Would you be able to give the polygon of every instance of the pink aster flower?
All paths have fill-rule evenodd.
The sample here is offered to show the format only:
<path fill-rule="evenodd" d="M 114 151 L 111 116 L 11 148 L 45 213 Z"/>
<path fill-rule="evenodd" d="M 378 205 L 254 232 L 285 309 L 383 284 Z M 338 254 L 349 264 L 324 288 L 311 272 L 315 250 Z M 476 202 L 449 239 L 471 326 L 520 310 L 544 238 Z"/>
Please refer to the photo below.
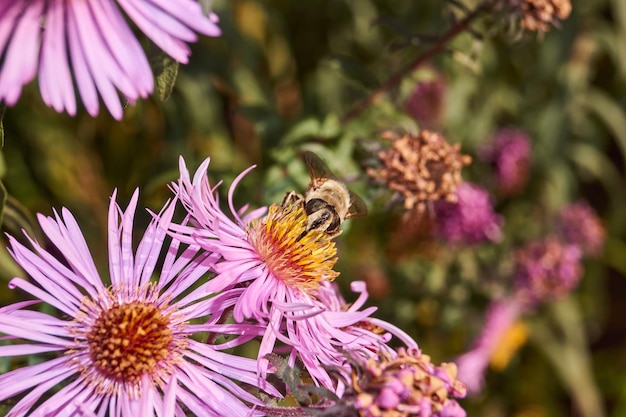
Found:
<path fill-rule="evenodd" d="M 205 16 L 196 0 L 13 0 L 0 3 L 0 55 L 3 59 L 0 68 L 0 100 L 11 106 L 16 103 L 24 86 L 38 75 L 40 89 L 44 102 L 59 112 L 66 111 L 72 115 L 76 114 L 75 84 L 88 113 L 94 116 L 99 112 L 99 95 L 115 119 L 122 119 L 123 111 L 118 90 L 130 101 L 146 97 L 153 91 L 153 78 L 147 58 L 120 8 L 141 31 L 164 51 L 179 62 L 186 63 L 190 52 L 187 43 L 197 41 L 197 33 L 215 37 L 220 34 L 215 15 Z"/>
<path fill-rule="evenodd" d="M 515 252 L 515 271 L 514 275 L 515 285 L 520 297 L 527 299 L 529 303 L 543 302 L 566 295 L 576 288 L 582 276 L 583 270 L 581 263 L 582 251 L 578 246 L 564 243 L 554 237 L 549 237 L 542 240 L 530 242 Z"/>
<path fill-rule="evenodd" d="M 397 336 L 409 346 L 417 345 L 397 328 L 368 317 L 375 309 L 358 310 L 368 297 L 363 284 L 355 284 L 354 289 L 362 294 L 357 301 L 348 307 L 330 282 L 339 274 L 332 269 L 336 261 L 335 243 L 325 233 L 314 230 L 305 234 L 307 219 L 302 204 L 264 207 L 245 214 L 245 209 L 238 210 L 234 207 L 232 199 L 236 186 L 251 168 L 236 177 L 228 193 L 229 216 L 221 210 L 216 189 L 219 184 L 212 186 L 207 177 L 209 158 L 200 166 L 192 179 L 181 157 L 179 182 L 173 186 L 192 220 L 186 225 L 171 224 L 170 228 L 176 239 L 191 245 L 199 245 L 220 258 L 209 267 L 217 274 L 207 284 L 207 290 L 234 300 L 233 315 L 236 322 L 254 321 L 268 328 L 263 335 L 258 353 L 260 374 L 264 375 L 269 365 L 264 357 L 280 348 L 289 355 L 292 366 L 299 356 L 315 382 L 340 393 L 343 388 L 329 373 L 327 366 L 346 364 L 345 351 L 358 352 L 364 355 L 374 355 L 390 336 L 384 334 L 385 329 Z"/>
<path fill-rule="evenodd" d="M 436 129 L 440 127 L 445 104 L 445 97 L 447 90 L 447 86 L 442 76 L 438 76 L 431 80 L 419 81 L 413 91 L 404 105 L 405 111 L 413 117 L 423 129 Z"/>
<path fill-rule="evenodd" d="M 207 271 L 213 255 L 200 252 L 198 247 L 181 245 L 176 240 L 165 246 L 166 231 L 174 211 L 173 204 L 150 224 L 134 253 L 132 247 L 133 220 L 138 198 L 136 191 L 126 211 L 120 210 L 113 195 L 109 211 L 109 285 L 105 284 L 93 261 L 80 229 L 71 213 L 66 209 L 52 217 L 39 216 L 39 222 L 49 241 L 62 256 L 58 258 L 31 238 L 31 250 L 10 236 L 11 254 L 30 276 L 30 280 L 15 278 L 9 284 L 32 295 L 35 299 L 0 308 L 0 332 L 15 344 L 0 346 L 0 357 L 43 354 L 55 356 L 42 362 L 13 370 L 0 376 L 0 401 L 24 394 L 13 406 L 6 416 L 43 415 L 184 416 L 189 412 L 197 416 L 256 416 L 251 407 L 262 403 L 233 381 L 257 385 L 256 361 L 228 354 L 220 351 L 248 341 L 259 334 L 259 329 L 251 325 L 219 324 L 222 312 L 230 306 L 218 297 L 207 299 L 205 284 L 196 287 L 198 281 Z M 217 335 L 232 335 L 231 339 L 221 344 L 201 342 L 191 336 L 198 333 Z M 59 311 L 61 318 L 31 309 L 42 302 Z"/>
<path fill-rule="evenodd" d="M 530 170 L 531 140 L 529 136 L 520 130 L 513 128 L 504 128 L 497 131 L 490 143 L 483 147 L 479 152 L 479 157 L 484 161 L 493 164 L 495 171 L 495 185 L 498 190 L 504 194 L 511 195 L 519 193 L 525 186 L 528 180 Z"/>
<path fill-rule="evenodd" d="M 488 241 L 499 241 L 502 236 L 501 228 L 502 218 L 494 212 L 488 192 L 476 185 L 465 182 L 460 184 L 456 191 L 457 202 L 441 201 L 435 202 L 435 233 L 444 240 L 456 244 L 460 243 L 473 244 Z"/>
<path fill-rule="evenodd" d="M 575 203 L 569 204 L 562 208 L 558 216 L 557 223 L 558 232 L 563 241 L 569 244 L 578 245 L 583 251 L 585 255 L 595 256 L 599 255 L 602 250 L 606 236 L 606 231 L 597 215 L 593 209 L 587 202 L 582 201 Z"/>

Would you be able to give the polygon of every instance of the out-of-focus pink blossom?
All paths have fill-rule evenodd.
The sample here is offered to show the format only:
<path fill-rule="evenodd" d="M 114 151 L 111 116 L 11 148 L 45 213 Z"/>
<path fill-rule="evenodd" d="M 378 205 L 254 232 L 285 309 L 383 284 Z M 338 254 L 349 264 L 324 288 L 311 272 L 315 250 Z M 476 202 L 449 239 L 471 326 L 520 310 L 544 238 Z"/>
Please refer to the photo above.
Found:
<path fill-rule="evenodd" d="M 565 243 L 554 237 L 549 237 L 542 240 L 531 242 L 516 251 L 515 256 L 515 273 L 514 277 L 515 285 L 520 297 L 527 299 L 529 303 L 546 301 L 566 295 L 576 288 L 583 273 L 581 262 L 582 251 L 578 246 Z"/>
<path fill-rule="evenodd" d="M 430 80 L 419 81 L 411 94 L 405 103 L 405 111 L 415 119 L 421 128 L 426 129 L 437 129 L 440 127 L 445 104 L 445 97 L 447 90 L 446 83 L 442 77 L 437 77 Z"/>
<path fill-rule="evenodd" d="M 578 202 L 564 206 L 558 215 L 557 224 L 557 228 L 560 238 L 566 243 L 579 246 L 585 255 L 594 256 L 599 255 L 602 250 L 606 236 L 606 231 L 596 213 L 587 202 Z"/>
<path fill-rule="evenodd" d="M 524 307 L 520 300 L 511 297 L 511 298 L 494 301 L 490 306 L 486 314 L 485 323 L 481 332 L 470 350 L 459 357 L 454 361 L 458 367 L 458 379 L 466 384 L 468 393 L 473 394 L 480 392 L 483 387 L 486 369 L 498 345 L 508 330 L 515 322 L 523 312 Z"/>
<path fill-rule="evenodd" d="M 442 239 L 451 243 L 460 244 L 458 243 L 473 244 L 488 241 L 499 241 L 502 236 L 501 225 L 503 221 L 502 217 L 495 213 L 488 192 L 475 184 L 462 182 L 456 190 L 457 202 L 441 201 L 435 202 L 435 233 Z"/>
<path fill-rule="evenodd" d="M 508 195 L 518 194 L 526 185 L 528 181 L 530 168 L 531 144 L 530 136 L 520 130 L 513 128 L 502 128 L 493 137 L 490 143 L 479 150 L 479 158 L 484 161 L 490 163 L 494 166 L 495 172 L 494 180 L 496 188 L 502 193 Z"/>

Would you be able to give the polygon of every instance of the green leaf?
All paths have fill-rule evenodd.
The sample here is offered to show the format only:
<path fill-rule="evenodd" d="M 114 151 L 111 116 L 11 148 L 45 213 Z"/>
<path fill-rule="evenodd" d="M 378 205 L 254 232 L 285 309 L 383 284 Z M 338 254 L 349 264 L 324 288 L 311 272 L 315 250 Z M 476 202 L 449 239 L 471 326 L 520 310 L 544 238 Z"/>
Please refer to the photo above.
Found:
<path fill-rule="evenodd" d="M 155 91 L 160 100 L 163 101 L 167 100 L 171 94 L 178 74 L 179 63 L 170 57 L 154 45 L 150 43 L 148 50 L 149 61 L 155 77 Z"/>
<path fill-rule="evenodd" d="M 272 353 L 265 356 L 265 357 L 276 369 L 275 375 L 285 383 L 298 402 L 303 405 L 310 404 L 310 399 L 306 392 L 303 392 L 302 387 L 301 372 L 297 367 L 291 368 L 286 359 L 278 355 Z"/>
<path fill-rule="evenodd" d="M 587 93 L 580 97 L 581 104 L 596 115 L 599 119 L 603 121 L 606 126 L 614 136 L 624 158 L 626 158 L 626 115 L 619 103 L 618 103 L 607 94 L 599 90 L 590 88 Z"/>
<path fill-rule="evenodd" d="M 4 199 L 2 215 L 2 229 L 14 236 L 19 240 L 23 239 L 23 231 L 31 237 L 37 238 L 41 235 L 40 230 L 31 212 L 18 201 L 10 195 L 3 188 L 3 197 Z"/>

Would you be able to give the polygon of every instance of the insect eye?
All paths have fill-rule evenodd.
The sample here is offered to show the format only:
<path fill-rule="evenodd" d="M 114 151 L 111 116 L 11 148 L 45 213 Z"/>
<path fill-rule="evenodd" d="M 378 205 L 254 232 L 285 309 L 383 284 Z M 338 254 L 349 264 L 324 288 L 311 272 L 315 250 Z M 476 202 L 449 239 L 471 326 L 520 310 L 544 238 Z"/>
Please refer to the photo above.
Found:
<path fill-rule="evenodd" d="M 307 215 L 311 215 L 311 214 L 320 210 L 326 206 L 328 206 L 326 202 L 320 199 L 315 198 L 308 201 L 305 206 L 305 211 Z"/>

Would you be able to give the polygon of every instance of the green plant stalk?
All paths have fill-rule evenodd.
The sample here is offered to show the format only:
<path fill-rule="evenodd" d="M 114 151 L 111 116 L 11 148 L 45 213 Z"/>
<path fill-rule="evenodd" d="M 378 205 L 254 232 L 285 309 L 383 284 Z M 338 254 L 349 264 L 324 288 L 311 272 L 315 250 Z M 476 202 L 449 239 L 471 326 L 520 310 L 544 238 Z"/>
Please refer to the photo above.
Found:
<path fill-rule="evenodd" d="M 553 303 L 549 308 L 553 326 L 543 321 L 536 321 L 532 323 L 531 340 L 546 356 L 553 366 L 563 384 L 569 392 L 581 417 L 602 417 L 606 415 L 594 378 L 590 361 L 590 353 L 587 346 L 586 339 L 579 307 L 573 298 L 569 298 Z"/>

